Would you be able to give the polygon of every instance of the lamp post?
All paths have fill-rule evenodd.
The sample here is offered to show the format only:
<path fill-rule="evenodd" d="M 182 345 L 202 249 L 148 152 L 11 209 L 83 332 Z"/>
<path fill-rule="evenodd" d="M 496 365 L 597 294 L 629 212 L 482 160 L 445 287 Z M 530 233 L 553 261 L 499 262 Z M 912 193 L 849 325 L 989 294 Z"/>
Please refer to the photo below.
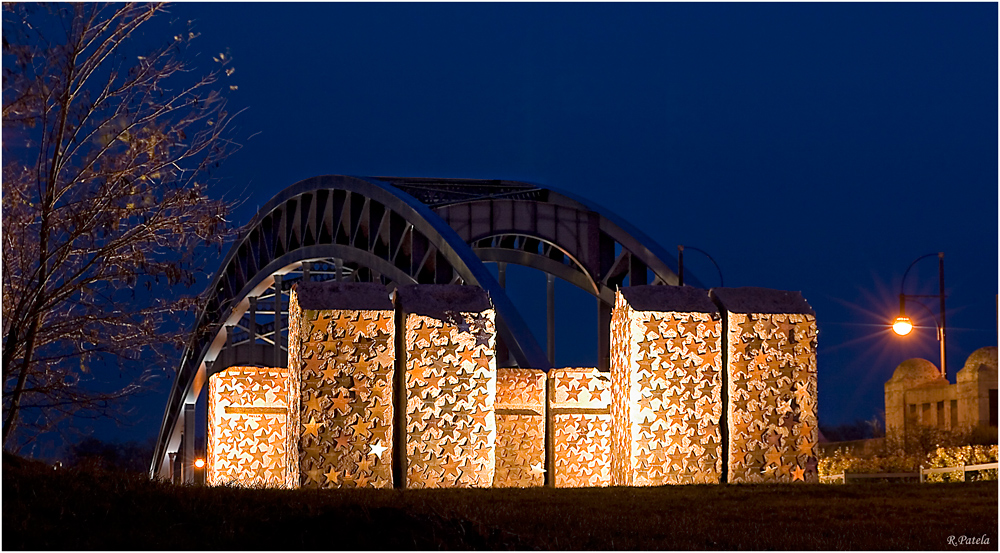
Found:
<path fill-rule="evenodd" d="M 941 362 L 940 367 L 942 377 L 947 379 L 946 358 L 946 332 L 945 309 L 944 272 L 943 262 L 944 252 L 925 254 L 913 261 L 904 274 L 900 290 L 900 310 L 899 315 L 892 324 L 892 330 L 902 337 L 909 334 L 912 329 L 912 323 L 905 313 L 905 304 L 907 299 L 918 298 L 938 298 L 940 302 L 939 312 L 940 316 L 940 325 L 928 307 L 921 302 L 916 303 L 929 311 L 935 323 L 937 338 L 939 342 Z M 914 265 L 924 258 L 937 255 L 939 260 L 939 295 L 926 295 L 904 294 L 905 278 Z"/>
<path fill-rule="evenodd" d="M 719 274 L 720 280 L 720 287 L 724 286 L 721 270 L 713 258 L 706 252 L 698 248 L 692 247 L 690 246 L 678 245 L 678 286 L 684 286 L 684 271 L 683 260 L 685 248 L 697 251 L 706 256 L 715 266 Z"/>

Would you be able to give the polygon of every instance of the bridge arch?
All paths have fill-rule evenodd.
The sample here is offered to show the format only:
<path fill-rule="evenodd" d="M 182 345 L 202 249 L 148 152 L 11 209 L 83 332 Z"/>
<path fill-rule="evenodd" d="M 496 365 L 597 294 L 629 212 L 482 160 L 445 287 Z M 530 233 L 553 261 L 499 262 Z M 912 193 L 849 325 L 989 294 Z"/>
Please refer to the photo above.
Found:
<path fill-rule="evenodd" d="M 628 278 L 630 285 L 646 284 L 650 272 L 653 284 L 677 284 L 674 258 L 636 229 L 619 218 L 570 195 L 526 182 L 382 177 L 318 176 L 293 184 L 265 203 L 227 254 L 210 285 L 211 292 L 182 357 L 162 421 L 150 475 L 168 473 L 167 452 L 182 450 L 187 458 L 193 457 L 194 406 L 210 374 L 236 364 L 283 366 L 286 362 L 286 293 L 297 280 L 345 280 L 380 282 L 389 287 L 414 283 L 448 283 L 480 286 L 489 292 L 497 312 L 498 334 L 518 366 L 548 368 L 549 361 L 501 286 L 483 263 L 516 263 L 564 279 L 598 298 L 598 327 L 609 327 L 614 290 Z M 607 343 L 599 345 L 600 364 L 606 363 Z"/>

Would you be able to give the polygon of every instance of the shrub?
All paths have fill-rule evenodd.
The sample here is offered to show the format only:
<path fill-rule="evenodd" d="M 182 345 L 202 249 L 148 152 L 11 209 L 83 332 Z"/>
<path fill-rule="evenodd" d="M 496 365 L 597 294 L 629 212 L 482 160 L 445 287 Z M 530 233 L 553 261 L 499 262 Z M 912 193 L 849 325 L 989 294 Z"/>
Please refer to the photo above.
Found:
<path fill-rule="evenodd" d="M 973 465 L 997 462 L 998 456 L 998 446 L 969 445 L 956 447 L 940 447 L 928 456 L 925 468 L 939 468 L 966 465 Z M 933 474 L 926 476 L 926 480 L 930 482 L 955 481 L 962 481 L 962 475 L 960 470 L 953 473 Z M 967 480 L 997 480 L 997 469 L 989 469 L 966 475 Z"/>
<path fill-rule="evenodd" d="M 998 446 L 967 445 L 959 446 L 939 447 L 926 454 L 914 453 L 908 454 L 901 448 L 892 453 L 884 451 L 868 456 L 856 454 L 854 450 L 840 448 L 819 460 L 818 471 L 820 476 L 830 476 L 845 473 L 873 473 L 918 472 L 920 467 L 929 468 L 938 468 L 996 462 L 998 457 Z M 957 471 L 953 473 L 927 475 L 926 480 L 932 482 L 961 480 L 961 474 Z M 969 480 L 997 480 L 997 469 L 988 469 L 969 475 Z"/>

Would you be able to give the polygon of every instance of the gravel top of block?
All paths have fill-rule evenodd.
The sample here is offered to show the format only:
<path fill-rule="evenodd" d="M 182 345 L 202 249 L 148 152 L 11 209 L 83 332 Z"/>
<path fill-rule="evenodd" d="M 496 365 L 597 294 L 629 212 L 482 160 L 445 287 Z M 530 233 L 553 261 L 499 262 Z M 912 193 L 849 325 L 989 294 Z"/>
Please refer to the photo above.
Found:
<path fill-rule="evenodd" d="M 394 310 L 387 288 L 379 283 L 365 283 L 326 281 L 324 282 L 301 282 L 295 285 L 299 304 L 302 309 L 317 310 L 332 310 L 336 309 L 355 310 Z"/>
<path fill-rule="evenodd" d="M 397 299 L 403 311 L 409 314 L 425 315 L 440 318 L 447 313 L 466 312 L 482 312 L 493 308 L 488 293 L 483 289 L 476 286 L 436 284 L 418 284 L 398 287 L 397 292 Z"/>
<path fill-rule="evenodd" d="M 621 292 L 633 310 L 640 311 L 683 312 L 718 313 L 718 309 L 710 298 L 707 290 L 686 286 L 652 285 L 622 287 Z"/>
<path fill-rule="evenodd" d="M 815 312 L 798 291 L 788 291 L 754 287 L 742 287 L 738 288 L 713 288 L 710 293 L 725 310 L 736 313 L 793 314 L 810 314 L 815 316 Z"/>

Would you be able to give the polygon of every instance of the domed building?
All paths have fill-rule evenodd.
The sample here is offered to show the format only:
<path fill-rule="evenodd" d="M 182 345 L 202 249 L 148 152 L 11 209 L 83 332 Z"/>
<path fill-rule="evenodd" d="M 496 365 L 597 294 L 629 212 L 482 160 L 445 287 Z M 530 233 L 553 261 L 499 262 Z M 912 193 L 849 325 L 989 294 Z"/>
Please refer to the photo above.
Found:
<path fill-rule="evenodd" d="M 997 426 L 997 347 L 991 346 L 978 349 L 969 356 L 964 366 L 957 374 L 955 384 L 951 384 L 942 375 L 938 367 L 929 361 L 917 358 L 904 361 L 895 370 L 891 379 L 885 383 L 885 400 L 886 432 L 888 436 L 903 437 L 908 430 L 920 425 L 948 431 L 966 431 L 978 426 Z"/>

